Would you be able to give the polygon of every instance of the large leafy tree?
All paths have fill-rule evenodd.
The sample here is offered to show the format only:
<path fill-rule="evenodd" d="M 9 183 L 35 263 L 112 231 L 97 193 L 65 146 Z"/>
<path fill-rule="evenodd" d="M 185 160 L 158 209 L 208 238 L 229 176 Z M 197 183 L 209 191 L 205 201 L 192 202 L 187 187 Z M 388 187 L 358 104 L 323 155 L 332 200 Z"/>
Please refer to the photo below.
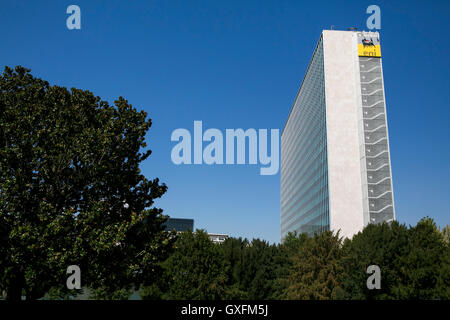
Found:
<path fill-rule="evenodd" d="M 338 233 L 334 233 L 330 231 L 326 231 L 319 234 L 315 234 L 313 237 L 307 238 L 304 244 L 300 246 L 298 253 L 294 256 L 291 269 L 287 278 L 288 284 L 285 290 L 283 298 L 288 299 L 323 300 L 343 298 L 343 291 L 340 279 L 344 271 L 342 267 L 341 260 L 343 255 L 342 246 L 342 240 Z"/>
<path fill-rule="evenodd" d="M 273 299 L 279 299 L 284 297 L 284 293 L 286 288 L 291 284 L 290 282 L 289 275 L 293 267 L 294 261 L 298 261 L 298 256 L 302 248 L 308 241 L 308 235 L 304 233 L 297 234 L 296 232 L 290 232 L 277 247 L 276 254 L 274 258 L 275 270 L 276 278 L 273 285 L 274 289 L 272 296 Z"/>
<path fill-rule="evenodd" d="M 348 240 L 344 245 L 345 257 L 342 262 L 346 272 L 346 277 L 342 278 L 347 299 L 448 299 L 450 295 L 448 284 L 450 280 L 450 255 L 449 248 L 432 219 L 424 218 L 414 227 L 409 228 L 395 221 L 390 224 L 371 224 L 365 227 L 363 231 L 354 236 L 352 240 Z M 368 265 L 376 265 L 380 267 L 381 275 L 381 290 L 368 290 L 366 280 L 369 276 L 366 272 Z"/>
<path fill-rule="evenodd" d="M 448 244 L 444 242 L 443 237 L 432 218 L 427 217 L 420 220 L 415 227 L 409 228 L 409 234 L 408 249 L 405 255 L 399 258 L 399 264 L 401 276 L 398 278 L 398 282 L 394 288 L 394 292 L 399 299 L 441 299 L 448 300 L 450 297 L 450 254 Z"/>
<path fill-rule="evenodd" d="M 207 233 L 201 230 L 195 232 L 189 231 L 180 234 L 174 245 L 175 246 L 173 254 L 162 264 L 164 269 L 164 277 L 163 286 L 160 290 L 161 298 L 166 299 L 189 299 L 212 300 L 221 299 L 225 297 L 228 264 L 224 259 L 219 245 L 212 242 Z M 151 291 L 153 295 L 156 290 L 148 290 L 144 290 L 143 294 L 143 298 L 155 298 L 152 296 L 145 296 Z"/>
<path fill-rule="evenodd" d="M 275 245 L 271 245 L 267 242 L 259 239 L 253 239 L 250 245 L 244 252 L 245 263 L 243 264 L 244 270 L 244 281 L 242 284 L 248 288 L 249 299 L 256 300 L 269 299 L 273 298 L 274 288 L 274 284 L 276 277 L 276 268 L 274 259 L 277 255 L 277 248 Z"/>
<path fill-rule="evenodd" d="M 228 237 L 221 245 L 221 249 L 224 258 L 229 264 L 227 280 L 227 287 L 226 298 L 235 300 L 240 299 L 249 299 L 248 291 L 248 287 L 243 286 L 243 281 L 245 269 L 244 264 L 245 264 L 244 251 L 251 245 L 247 239 Z"/>
<path fill-rule="evenodd" d="M 406 254 L 408 249 L 408 230 L 406 226 L 395 221 L 390 224 L 386 223 L 378 224 L 368 224 L 362 231 L 357 234 L 350 240 L 345 241 L 344 246 L 345 257 L 343 260 L 343 265 L 346 271 L 346 275 L 343 279 L 343 284 L 347 299 L 392 299 L 396 297 L 393 291 L 398 280 L 401 276 L 398 259 Z M 369 290 L 366 283 L 369 276 L 366 272 L 369 265 L 377 265 L 381 271 L 381 289 L 377 289 Z"/>
<path fill-rule="evenodd" d="M 259 239 L 254 239 L 250 242 L 246 239 L 229 238 L 221 245 L 224 255 L 225 260 L 231 264 L 229 269 L 227 299 L 246 299 L 257 300 L 274 298 L 274 286 L 277 274 L 275 262 L 277 255 L 277 247 Z"/>
<path fill-rule="evenodd" d="M 29 299 L 39 298 L 52 287 L 64 289 L 67 277 L 66 268 L 70 265 L 77 265 L 81 268 L 82 284 L 99 293 L 99 297 L 108 297 L 109 293 L 152 282 L 157 275 L 159 260 L 164 257 L 169 240 L 161 225 L 165 218 L 161 209 L 153 208 L 154 200 L 162 196 L 168 188 L 157 179 L 149 180 L 141 174 L 139 166 L 152 152 L 146 149 L 145 136 L 152 123 L 143 110 L 139 112 L 121 97 L 111 105 L 87 91 L 54 86 L 31 75 L 29 70 L 19 66 L 14 69 L 6 67 L 0 78 L 0 288 L 7 299 L 19 299 L 23 293 Z"/>

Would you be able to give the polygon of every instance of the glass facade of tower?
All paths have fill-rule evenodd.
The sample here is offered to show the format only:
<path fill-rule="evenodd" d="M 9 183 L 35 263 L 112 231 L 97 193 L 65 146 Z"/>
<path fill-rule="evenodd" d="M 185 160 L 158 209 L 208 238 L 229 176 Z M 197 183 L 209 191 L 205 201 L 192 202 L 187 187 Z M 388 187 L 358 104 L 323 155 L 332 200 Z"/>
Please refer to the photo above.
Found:
<path fill-rule="evenodd" d="M 329 215 L 329 206 L 327 152 L 325 90 L 322 36 L 318 43 L 290 114 L 282 134 L 281 153 L 281 236 L 282 240 L 291 230 L 300 233 L 308 233 L 321 232 L 330 228 Z"/>

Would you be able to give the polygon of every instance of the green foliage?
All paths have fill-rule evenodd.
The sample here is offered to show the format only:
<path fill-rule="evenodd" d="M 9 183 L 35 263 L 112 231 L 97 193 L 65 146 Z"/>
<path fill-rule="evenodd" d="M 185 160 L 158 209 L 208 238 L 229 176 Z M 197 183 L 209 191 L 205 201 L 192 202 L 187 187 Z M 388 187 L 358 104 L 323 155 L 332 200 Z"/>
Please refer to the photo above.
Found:
<path fill-rule="evenodd" d="M 74 299 L 78 296 L 84 294 L 84 289 L 78 290 L 73 290 L 69 291 L 58 287 L 53 287 L 48 290 L 44 297 L 45 300 L 70 300 Z"/>
<path fill-rule="evenodd" d="M 449 299 L 450 264 L 448 244 L 431 219 L 423 219 L 414 227 L 409 228 L 396 222 L 389 224 L 369 225 L 351 239 L 346 239 L 343 244 L 338 234 L 327 232 L 310 237 L 305 234 L 289 234 L 280 245 L 272 245 L 257 239 L 250 242 L 246 239 L 238 238 L 229 238 L 222 244 L 213 244 L 204 232 L 181 234 L 167 260 L 160 264 L 164 271 L 161 277 L 150 285 L 143 287 L 140 294 L 145 299 L 304 299 Z M 366 283 L 369 276 L 366 271 L 369 265 L 378 265 L 381 270 L 381 290 L 368 290 Z M 129 293 L 125 292 L 122 298 L 127 298 Z"/>
<path fill-rule="evenodd" d="M 450 226 L 448 225 L 446 225 L 446 227 L 442 229 L 441 233 L 443 237 L 445 243 L 449 244 L 450 242 Z"/>
<path fill-rule="evenodd" d="M 160 282 L 156 283 L 154 283 L 148 286 L 143 286 L 139 293 L 140 297 L 144 300 L 161 300 L 163 297 L 164 293 L 162 289 L 160 288 L 164 287 L 164 284 Z"/>
<path fill-rule="evenodd" d="M 274 263 L 276 267 L 276 278 L 274 284 L 274 292 L 271 298 L 276 299 L 280 299 L 284 298 L 285 289 L 289 286 L 289 275 L 293 267 L 294 260 L 299 254 L 301 249 L 306 243 L 308 239 L 308 235 L 303 233 L 303 234 L 290 233 L 283 239 L 283 242 L 278 246 L 277 255 L 275 256 Z"/>
<path fill-rule="evenodd" d="M 144 111 L 139 112 L 121 97 L 111 106 L 88 91 L 52 86 L 46 81 L 35 78 L 23 67 L 10 68 L 6 67 L 0 79 L 0 286 L 8 299 L 20 299 L 23 290 L 28 300 L 40 298 L 51 288 L 56 287 L 63 292 L 67 276 L 66 268 L 73 264 L 80 266 L 82 273 L 82 285 L 101 292 L 127 291 L 134 286 L 153 283 L 158 274 L 158 262 L 163 259 L 170 245 L 168 234 L 162 231 L 161 223 L 165 220 L 161 209 L 152 208 L 154 199 L 161 197 L 168 188 L 157 179 L 149 180 L 140 173 L 139 164 L 150 156 L 151 151 L 139 152 L 146 147 L 144 136 L 152 124 Z"/>
<path fill-rule="evenodd" d="M 344 246 L 345 256 L 343 264 L 347 274 L 342 279 L 347 299 L 449 299 L 449 250 L 432 219 L 424 218 L 414 227 L 408 228 L 395 221 L 391 224 L 368 225 L 365 229 L 346 242 Z M 369 265 L 378 265 L 381 270 L 381 290 L 368 290 L 366 284 L 367 275 L 366 270 Z"/>
<path fill-rule="evenodd" d="M 211 300 L 220 299 L 225 296 L 225 284 L 228 276 L 226 276 L 228 265 L 221 254 L 220 247 L 212 242 L 206 232 L 198 229 L 195 233 L 190 231 L 185 232 L 180 235 L 175 243 L 175 248 L 173 254 L 162 264 L 164 271 L 164 278 L 167 285 L 167 289 L 163 295 L 163 299 L 204 299 Z"/>
<path fill-rule="evenodd" d="M 108 287 L 100 287 L 102 288 L 97 288 L 93 290 L 89 296 L 89 299 L 100 300 L 128 300 L 128 299 L 133 292 L 133 290 L 124 288 L 115 290 L 113 291 Z"/>
<path fill-rule="evenodd" d="M 244 256 L 243 252 L 250 245 L 247 239 L 237 238 L 228 238 L 221 246 L 221 252 L 224 258 L 229 264 L 229 268 L 227 274 L 227 287 L 226 298 L 231 300 L 232 299 L 238 300 L 239 299 L 248 299 L 248 295 L 247 288 L 244 287 L 242 279 L 244 276 Z"/>
<path fill-rule="evenodd" d="M 255 238 L 251 243 L 246 240 L 229 238 L 221 245 L 225 260 L 230 263 L 230 267 L 228 275 L 228 282 L 227 299 L 246 299 L 255 300 L 270 299 L 274 297 L 274 285 L 276 278 L 275 268 L 276 270 L 275 260 L 278 254 L 277 247 Z"/>
<path fill-rule="evenodd" d="M 344 245 L 345 257 L 343 260 L 343 264 L 346 271 L 346 276 L 342 278 L 347 299 L 389 299 L 395 298 L 393 292 L 393 287 L 401 275 L 400 273 L 398 257 L 404 256 L 407 252 L 408 248 L 408 229 L 404 226 L 395 221 L 390 225 L 386 223 L 380 224 L 370 224 L 361 232 L 355 235 L 351 241 L 347 240 Z M 375 265 L 380 266 L 381 272 L 381 290 L 371 290 L 367 289 L 366 281 L 369 275 L 366 272 L 368 266 Z"/>
<path fill-rule="evenodd" d="M 330 231 L 326 231 L 307 239 L 305 244 L 301 245 L 299 251 L 294 256 L 291 270 L 288 277 L 288 284 L 284 293 L 284 298 L 289 299 L 311 299 L 315 300 L 336 299 L 343 297 L 343 292 L 339 280 L 342 275 L 343 271 L 341 263 L 342 253 L 342 241 L 338 234 L 334 234 Z"/>
<path fill-rule="evenodd" d="M 407 253 L 399 258 L 400 262 L 401 277 L 398 278 L 398 282 L 393 288 L 396 298 L 405 299 L 450 299 L 450 290 L 449 255 L 448 246 L 444 243 L 443 238 L 433 220 L 429 218 L 424 218 L 418 222 L 416 226 L 409 229 L 409 237 Z"/>

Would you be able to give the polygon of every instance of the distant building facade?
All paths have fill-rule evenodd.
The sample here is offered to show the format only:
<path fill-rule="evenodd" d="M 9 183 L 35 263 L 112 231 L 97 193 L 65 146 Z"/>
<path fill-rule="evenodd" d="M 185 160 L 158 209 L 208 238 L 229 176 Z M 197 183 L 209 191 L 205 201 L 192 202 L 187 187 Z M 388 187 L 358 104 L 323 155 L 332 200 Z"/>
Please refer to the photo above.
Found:
<path fill-rule="evenodd" d="M 178 232 L 184 232 L 188 230 L 194 231 L 194 221 L 193 219 L 175 218 L 168 218 L 168 220 L 164 223 L 165 229 L 165 230 L 170 231 L 174 230 Z"/>
<path fill-rule="evenodd" d="M 210 239 L 213 243 L 221 243 L 225 242 L 225 241 L 228 237 L 228 235 L 224 234 L 216 234 L 208 233 L 208 235 Z"/>
<path fill-rule="evenodd" d="M 168 220 L 164 223 L 165 229 L 166 231 L 170 231 L 174 230 L 177 232 L 184 232 L 189 230 L 194 231 L 194 220 L 192 219 L 176 218 L 168 218 Z M 229 236 L 225 234 L 224 234 L 207 233 L 209 237 L 210 240 L 214 243 L 223 243 Z"/>

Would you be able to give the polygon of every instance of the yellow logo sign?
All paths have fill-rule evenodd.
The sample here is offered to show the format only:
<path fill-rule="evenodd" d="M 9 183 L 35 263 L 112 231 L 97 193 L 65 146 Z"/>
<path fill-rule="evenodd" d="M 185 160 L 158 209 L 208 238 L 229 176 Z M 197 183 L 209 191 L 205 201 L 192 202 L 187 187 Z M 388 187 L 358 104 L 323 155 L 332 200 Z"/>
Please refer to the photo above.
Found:
<path fill-rule="evenodd" d="M 358 42 L 358 55 L 360 56 L 377 57 L 381 57 L 381 52 L 380 45 L 374 43 L 373 39 L 367 39 L 363 38 L 359 44 Z"/>

